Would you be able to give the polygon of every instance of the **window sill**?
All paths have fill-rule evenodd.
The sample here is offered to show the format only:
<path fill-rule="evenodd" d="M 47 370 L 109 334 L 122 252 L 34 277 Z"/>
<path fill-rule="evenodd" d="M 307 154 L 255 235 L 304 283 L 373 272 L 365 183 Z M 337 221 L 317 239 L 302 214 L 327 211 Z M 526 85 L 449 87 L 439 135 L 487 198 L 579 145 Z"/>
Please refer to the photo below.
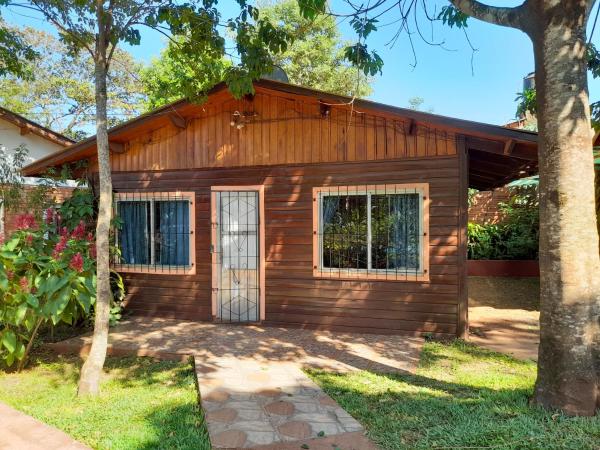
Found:
<path fill-rule="evenodd" d="M 334 271 L 317 269 L 313 269 L 313 277 L 323 279 L 349 280 L 380 281 L 416 282 L 429 282 L 430 280 L 428 272 L 422 273 L 384 273 L 351 272 L 342 270 Z"/>
<path fill-rule="evenodd" d="M 114 264 L 110 267 L 118 272 L 129 273 L 151 274 L 164 275 L 192 275 L 196 274 L 196 270 L 195 266 L 189 266 L 165 267 L 143 266 L 139 266 L 120 264 Z"/>

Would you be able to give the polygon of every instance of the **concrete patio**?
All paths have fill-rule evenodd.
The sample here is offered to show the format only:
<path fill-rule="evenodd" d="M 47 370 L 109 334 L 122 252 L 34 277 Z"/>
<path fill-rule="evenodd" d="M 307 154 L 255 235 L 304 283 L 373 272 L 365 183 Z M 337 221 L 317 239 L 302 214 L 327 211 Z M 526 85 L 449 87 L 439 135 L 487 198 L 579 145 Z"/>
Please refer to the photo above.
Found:
<path fill-rule="evenodd" d="M 412 372 L 416 367 L 423 339 L 401 336 L 387 336 L 267 327 L 203 323 L 163 319 L 137 317 L 123 322 L 111 330 L 109 341 L 109 354 L 149 356 L 165 359 L 194 359 L 202 403 L 212 444 L 216 448 L 292 448 L 286 445 L 308 442 L 313 450 L 322 444 L 329 448 L 334 444 L 343 450 L 376 448 L 364 435 L 362 426 L 329 397 L 303 372 L 302 368 L 315 368 L 341 372 L 356 370 L 371 370 L 381 372 Z M 92 337 L 85 335 L 50 345 L 56 352 L 87 354 Z"/>

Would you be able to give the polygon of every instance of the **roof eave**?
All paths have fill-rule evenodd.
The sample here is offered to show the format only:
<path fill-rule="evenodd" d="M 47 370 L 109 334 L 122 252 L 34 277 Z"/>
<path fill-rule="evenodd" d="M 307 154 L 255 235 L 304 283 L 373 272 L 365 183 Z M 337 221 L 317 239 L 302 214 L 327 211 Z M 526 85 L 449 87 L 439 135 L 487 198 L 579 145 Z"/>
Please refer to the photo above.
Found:
<path fill-rule="evenodd" d="M 348 104 L 352 101 L 355 107 L 394 114 L 419 122 L 442 126 L 452 129 L 461 134 L 505 142 L 512 141 L 527 146 L 537 146 L 537 133 L 523 130 L 512 129 L 500 126 L 449 117 L 402 108 L 366 100 L 352 98 L 276 81 L 262 79 L 255 82 L 254 87 L 303 96 L 315 97 L 320 101 L 336 102 L 342 104 Z M 46 168 L 62 164 L 79 153 L 87 150 L 94 145 L 96 138 L 94 136 L 74 144 L 60 151 L 39 160 L 23 168 L 22 173 L 26 176 L 40 175 Z M 109 130 L 109 136 L 118 141 L 119 134 L 129 130 L 155 118 L 170 109 L 174 111 L 182 107 L 190 104 L 187 100 L 183 99 L 168 104 L 118 125 Z M 222 82 L 213 87 L 206 95 L 209 96 L 227 88 L 226 84 Z"/>
<path fill-rule="evenodd" d="M 40 124 L 30 120 L 19 114 L 2 107 L 0 107 L 0 119 L 3 119 L 13 124 L 18 127 L 23 131 L 30 132 L 59 145 L 66 146 L 73 144 L 74 140 L 62 134 L 45 127 Z"/>

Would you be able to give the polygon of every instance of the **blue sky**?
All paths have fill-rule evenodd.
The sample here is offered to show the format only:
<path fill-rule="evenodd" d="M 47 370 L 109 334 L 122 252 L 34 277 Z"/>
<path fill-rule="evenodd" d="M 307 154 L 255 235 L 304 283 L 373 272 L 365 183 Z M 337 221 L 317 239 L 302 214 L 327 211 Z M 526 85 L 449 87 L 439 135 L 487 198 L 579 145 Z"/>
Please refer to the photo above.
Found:
<path fill-rule="evenodd" d="M 397 15 L 389 13 L 380 18 L 380 29 L 370 37 L 368 43 L 370 47 L 376 49 L 384 61 L 383 74 L 377 77 L 373 85 L 374 91 L 370 99 L 395 106 L 406 106 L 410 97 L 419 96 L 425 100 L 423 107 L 438 114 L 502 125 L 514 118 L 516 106 L 515 98 L 522 85 L 522 78 L 534 69 L 532 46 L 528 37 L 520 31 L 487 24 L 473 19 L 469 20 L 468 35 L 476 51 L 471 65 L 472 53 L 462 31 L 449 29 L 440 24 L 435 26 L 434 37 L 435 42 L 444 41 L 444 47 L 428 45 L 418 37 L 414 38 L 417 63 L 413 68 L 414 59 L 406 35 L 402 36 L 393 47 L 385 46 L 396 32 L 397 24 L 385 25 L 395 20 Z M 156 32 L 142 29 L 142 45 L 128 48 L 137 58 L 147 61 L 158 54 L 165 44 L 165 38 Z M 51 30 L 48 25 L 38 19 L 20 16 L 7 12 L 4 17 L 11 22 Z M 590 80 L 591 99 L 597 100 L 600 95 L 600 80 Z M 225 18 L 230 17 L 234 10 L 232 0 L 226 0 L 220 7 Z M 340 28 L 344 37 L 351 40 L 354 36 L 348 24 L 340 19 Z M 439 8 L 447 3 L 442 0 L 427 1 L 430 8 Z M 507 5 L 520 3 L 515 1 L 488 2 Z M 423 30 L 427 37 L 431 38 L 431 29 L 427 25 Z M 339 9 L 340 0 L 333 0 L 332 6 Z"/>

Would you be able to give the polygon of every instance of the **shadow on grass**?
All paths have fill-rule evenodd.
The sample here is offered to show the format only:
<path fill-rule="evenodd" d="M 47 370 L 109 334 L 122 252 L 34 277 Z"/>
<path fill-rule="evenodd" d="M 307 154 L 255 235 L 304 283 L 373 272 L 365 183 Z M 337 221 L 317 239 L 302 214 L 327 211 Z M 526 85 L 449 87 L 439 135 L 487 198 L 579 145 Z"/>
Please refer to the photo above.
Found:
<path fill-rule="evenodd" d="M 157 409 L 144 418 L 153 427 L 155 437 L 136 447 L 136 450 L 173 449 L 210 450 L 211 447 L 201 407 L 198 405 L 188 405 L 168 408 Z"/>
<path fill-rule="evenodd" d="M 520 449 L 579 449 L 597 450 L 600 439 L 600 418 L 571 418 L 529 406 L 528 401 L 532 391 L 534 376 L 531 362 L 520 361 L 458 341 L 447 345 L 427 343 L 423 351 L 423 359 L 417 374 L 380 374 L 366 371 L 346 374 L 336 374 L 319 371 L 307 371 L 338 403 L 365 426 L 371 439 L 385 449 L 451 449 L 469 448 Z"/>
<path fill-rule="evenodd" d="M 59 356 L 49 353 L 37 352 L 32 359 L 32 365 L 24 371 L 23 376 L 28 381 L 20 386 L 21 391 L 6 394 L 19 404 L 19 397 L 35 396 L 39 399 L 30 407 L 28 413 L 44 420 L 46 413 L 43 404 L 49 404 L 53 410 L 51 423 L 64 431 L 96 448 L 147 449 L 210 449 L 210 443 L 198 396 L 197 380 L 192 362 L 157 361 L 151 358 L 135 357 L 109 357 L 106 361 L 100 395 L 96 398 L 75 398 L 75 391 L 83 359 L 73 356 Z M 57 403 L 63 405 L 55 408 Z"/>
<path fill-rule="evenodd" d="M 154 375 L 158 375 L 157 370 L 168 370 L 171 376 L 169 380 L 170 386 L 187 387 L 191 378 L 193 378 L 195 393 L 195 403 L 170 407 L 164 407 L 154 410 L 144 418 L 154 430 L 156 437 L 142 445 L 137 446 L 136 449 L 143 450 L 162 448 L 167 448 L 203 450 L 211 450 L 211 445 L 203 411 L 200 405 L 200 393 L 192 357 L 186 365 L 169 361 L 157 361 L 150 358 L 121 358 L 112 360 L 116 369 L 127 369 L 119 373 L 118 382 L 126 387 L 130 385 L 131 378 L 143 379 L 145 383 L 150 384 L 163 382 L 158 376 L 148 377 L 147 366 L 152 365 Z"/>

